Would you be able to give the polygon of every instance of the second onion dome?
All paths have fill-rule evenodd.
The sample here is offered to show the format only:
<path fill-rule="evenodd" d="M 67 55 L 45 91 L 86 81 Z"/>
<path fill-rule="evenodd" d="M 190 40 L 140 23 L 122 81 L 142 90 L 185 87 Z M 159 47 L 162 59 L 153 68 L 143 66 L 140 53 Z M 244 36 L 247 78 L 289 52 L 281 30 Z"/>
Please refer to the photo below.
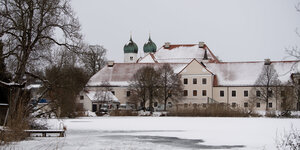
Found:
<path fill-rule="evenodd" d="M 144 44 L 143 49 L 144 53 L 152 53 L 156 52 L 157 46 L 156 48 L 156 44 L 152 41 L 150 35 L 148 41 L 148 42 Z"/>

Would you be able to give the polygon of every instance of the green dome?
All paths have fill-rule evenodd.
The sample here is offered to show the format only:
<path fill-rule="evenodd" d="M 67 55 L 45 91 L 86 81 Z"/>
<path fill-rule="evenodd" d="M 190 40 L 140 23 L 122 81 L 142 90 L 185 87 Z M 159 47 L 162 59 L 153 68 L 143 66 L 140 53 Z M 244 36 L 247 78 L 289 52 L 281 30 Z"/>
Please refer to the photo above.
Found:
<path fill-rule="evenodd" d="M 124 53 L 138 53 L 138 45 L 137 47 L 136 42 L 135 44 L 130 36 L 130 39 L 129 44 L 128 42 L 125 46 L 124 44 Z"/>
<path fill-rule="evenodd" d="M 156 48 L 156 44 L 152 41 L 150 37 L 149 38 L 149 39 L 147 43 L 145 43 L 143 49 L 145 53 L 156 52 L 157 46 Z"/>

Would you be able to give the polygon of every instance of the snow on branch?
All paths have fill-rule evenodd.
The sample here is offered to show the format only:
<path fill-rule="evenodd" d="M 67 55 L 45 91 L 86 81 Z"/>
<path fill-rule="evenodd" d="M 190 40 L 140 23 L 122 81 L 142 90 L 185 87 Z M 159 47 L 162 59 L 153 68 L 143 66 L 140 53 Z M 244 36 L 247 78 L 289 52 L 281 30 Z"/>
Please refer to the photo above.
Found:
<path fill-rule="evenodd" d="M 16 87 L 21 88 L 25 87 L 26 81 L 21 84 L 13 82 L 8 83 L 3 81 L 0 81 L 0 84 L 10 88 L 11 87 Z"/>

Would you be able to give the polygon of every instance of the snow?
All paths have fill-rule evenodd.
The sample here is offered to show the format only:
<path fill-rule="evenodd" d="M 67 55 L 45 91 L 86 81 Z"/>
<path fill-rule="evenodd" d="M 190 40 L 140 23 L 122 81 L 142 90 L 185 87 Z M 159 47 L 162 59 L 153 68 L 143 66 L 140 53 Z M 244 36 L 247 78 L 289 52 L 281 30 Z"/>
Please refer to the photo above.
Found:
<path fill-rule="evenodd" d="M 159 63 L 187 63 L 191 62 L 194 58 L 199 61 L 200 61 L 203 59 L 205 50 L 202 48 L 198 48 L 200 47 L 196 44 L 192 45 L 180 45 L 182 46 L 176 45 L 172 45 L 177 47 L 171 49 L 167 49 L 163 47 L 160 49 L 154 54 L 153 54 L 156 59 Z M 151 56 L 150 55 L 146 55 L 145 57 L 141 59 L 139 63 L 153 63 L 153 60 Z M 210 51 L 207 51 L 208 59 L 213 59 L 211 54 Z"/>
<path fill-rule="evenodd" d="M 145 149 L 149 150 L 162 149 L 179 149 L 236 149 L 255 150 L 259 149 L 272 150 L 276 149 L 276 139 L 286 131 L 289 131 L 292 126 L 298 130 L 300 126 L 300 119 L 259 118 L 236 118 L 190 117 L 95 117 L 91 118 L 67 119 L 62 120 L 67 128 L 66 137 L 62 138 L 52 137 L 39 137 L 16 143 L 7 148 L 14 149 L 62 149 L 66 150 L 81 149 L 126 149 Z M 51 118 L 48 122 L 53 130 L 59 129 L 59 121 Z"/>
<path fill-rule="evenodd" d="M 254 85 L 260 74 L 264 65 L 264 61 L 259 61 L 257 62 L 235 62 L 213 63 L 205 63 L 205 66 L 206 64 L 208 70 L 209 70 L 217 76 L 218 81 L 218 85 L 225 86 L 229 86 Z M 294 73 L 299 71 L 300 69 L 297 67 L 292 67 L 295 66 L 296 61 L 284 61 L 282 62 L 272 62 L 272 64 L 277 72 L 278 76 L 278 78 L 282 83 L 286 83 L 290 78 L 291 73 Z"/>
<path fill-rule="evenodd" d="M 31 84 L 27 86 L 26 89 L 30 90 L 31 89 L 36 89 L 42 87 L 42 85 L 40 84 Z"/>
<path fill-rule="evenodd" d="M 155 61 L 152 57 L 151 54 L 148 54 L 142 58 L 139 62 L 140 63 L 155 63 Z"/>
<path fill-rule="evenodd" d="M 92 76 L 87 84 L 87 86 L 101 86 L 103 82 L 104 82 L 108 81 L 111 86 L 128 86 L 130 81 L 132 78 L 134 74 L 139 69 L 146 66 L 151 66 L 157 69 L 162 66 L 163 66 L 163 63 L 115 63 L 113 67 L 109 67 L 107 66 L 102 69 L 93 76 Z M 185 63 L 172 63 L 170 64 L 173 69 L 175 73 L 177 73 L 183 69 L 187 64 Z"/>
<path fill-rule="evenodd" d="M 100 101 L 104 100 L 108 101 L 119 102 L 119 100 L 109 91 L 88 91 L 86 94 L 91 101 Z"/>

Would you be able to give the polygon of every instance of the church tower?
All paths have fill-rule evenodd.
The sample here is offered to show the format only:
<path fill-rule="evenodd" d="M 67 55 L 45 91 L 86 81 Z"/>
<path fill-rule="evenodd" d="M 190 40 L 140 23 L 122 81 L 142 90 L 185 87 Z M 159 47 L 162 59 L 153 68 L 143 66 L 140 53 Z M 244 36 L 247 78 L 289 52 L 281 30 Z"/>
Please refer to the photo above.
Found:
<path fill-rule="evenodd" d="M 128 43 L 124 45 L 124 63 L 136 63 L 136 62 L 138 58 L 138 47 L 134 41 L 133 43 L 132 36 L 130 36 L 130 39 Z"/>
<path fill-rule="evenodd" d="M 151 39 L 150 34 L 149 37 L 147 44 L 146 42 L 143 47 L 144 55 L 146 55 L 150 53 L 155 53 L 157 48 L 156 45 Z"/>

